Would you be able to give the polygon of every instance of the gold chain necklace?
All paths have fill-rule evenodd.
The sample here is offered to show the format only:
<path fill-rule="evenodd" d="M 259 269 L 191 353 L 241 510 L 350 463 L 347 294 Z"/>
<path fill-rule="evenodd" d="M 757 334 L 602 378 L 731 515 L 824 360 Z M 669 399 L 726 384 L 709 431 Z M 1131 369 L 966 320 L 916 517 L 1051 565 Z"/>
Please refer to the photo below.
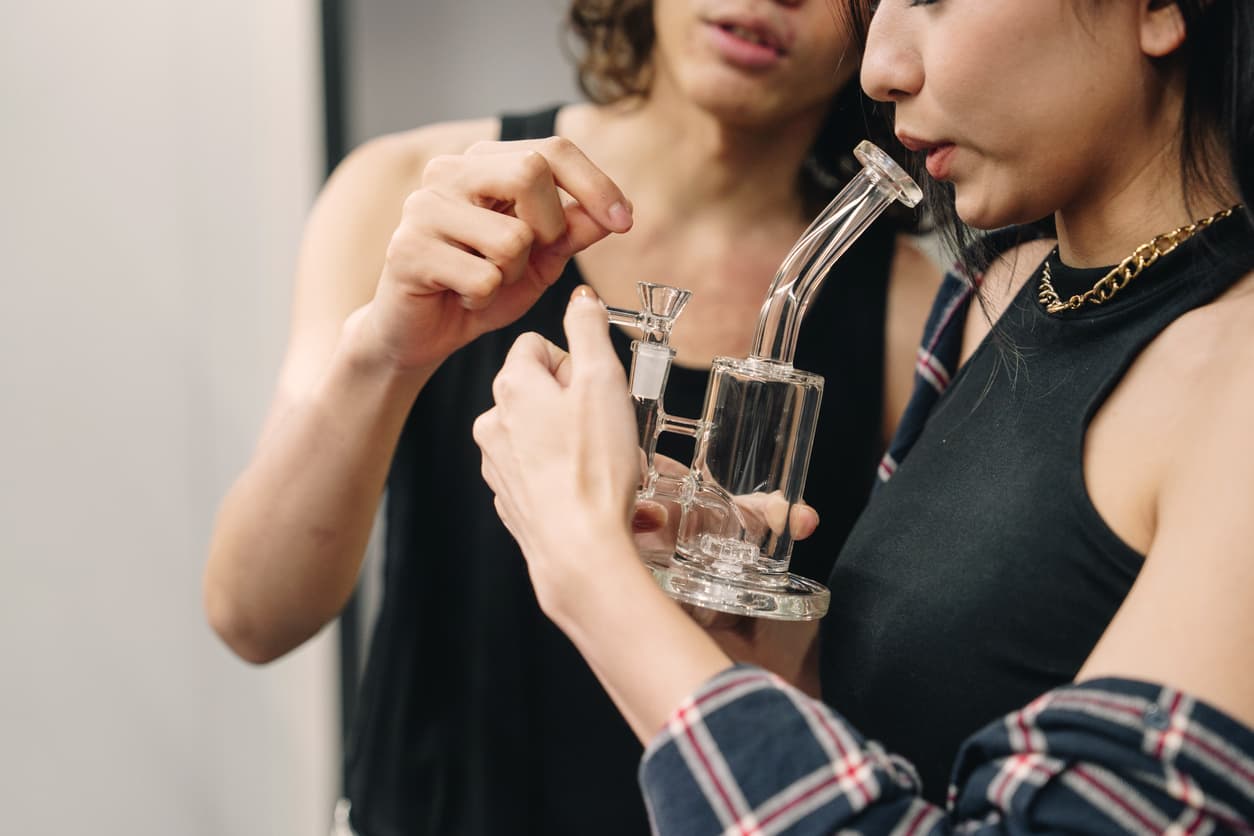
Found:
<path fill-rule="evenodd" d="M 1229 216 L 1241 206 L 1237 205 L 1220 211 L 1215 214 L 1156 237 L 1142 245 L 1082 294 L 1073 295 L 1065 301 L 1060 298 L 1053 285 L 1048 257 L 1045 261 L 1039 288 L 1038 300 L 1048 313 L 1054 314 L 1077 309 L 1087 303 L 1098 305 L 1108 301 L 1144 270 L 1156 262 L 1159 258 L 1172 252 L 1182 243 L 1212 224 Z"/>

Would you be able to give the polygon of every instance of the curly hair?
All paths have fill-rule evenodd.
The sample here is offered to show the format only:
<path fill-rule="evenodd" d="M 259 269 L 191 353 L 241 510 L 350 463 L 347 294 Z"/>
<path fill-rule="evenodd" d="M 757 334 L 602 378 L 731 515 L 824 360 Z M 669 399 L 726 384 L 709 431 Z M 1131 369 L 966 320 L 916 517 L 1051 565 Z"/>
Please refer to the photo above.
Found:
<path fill-rule="evenodd" d="M 647 95 L 653 78 L 652 54 L 656 38 L 653 19 L 653 0 L 572 0 L 566 23 L 574 37 L 573 51 L 579 87 L 592 102 L 603 105 Z M 852 81 L 835 95 L 799 177 L 799 187 L 805 207 L 812 214 L 817 213 L 860 168 L 852 156 L 852 150 L 861 139 L 872 138 L 873 127 L 880 128 L 881 120 L 870 122 L 866 117 L 865 100 L 856 81 Z M 890 212 L 901 226 L 914 226 L 914 215 Z"/>
<path fill-rule="evenodd" d="M 647 93 L 652 75 L 651 55 L 655 39 L 652 0 L 573 0 L 568 16 L 568 27 L 582 45 L 576 60 L 579 87 L 590 100 L 599 104 L 609 104 L 622 99 Z"/>

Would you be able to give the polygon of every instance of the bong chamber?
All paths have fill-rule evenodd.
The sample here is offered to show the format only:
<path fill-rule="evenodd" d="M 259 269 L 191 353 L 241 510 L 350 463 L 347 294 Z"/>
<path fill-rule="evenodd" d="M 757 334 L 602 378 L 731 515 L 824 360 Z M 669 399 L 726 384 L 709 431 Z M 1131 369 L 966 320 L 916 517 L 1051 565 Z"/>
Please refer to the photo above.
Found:
<path fill-rule="evenodd" d="M 792 367 L 797 337 L 805 312 L 835 262 L 893 201 L 913 208 L 922 197 L 919 188 L 889 156 L 869 142 L 861 142 L 854 153 L 863 168 L 813 221 L 782 262 L 760 310 L 751 354 L 745 358 L 718 357 L 713 361 L 701 416 L 694 419 L 668 415 L 663 407 L 666 381 L 676 351 L 669 345 L 670 330 L 692 296 L 688 291 L 657 284 L 639 283 L 640 311 L 610 308 L 610 322 L 640 330 L 642 337 L 634 342 L 630 387 L 636 410 L 645 470 L 636 501 L 655 503 L 669 510 L 669 531 L 675 539 L 662 548 L 642 548 L 642 556 L 660 585 L 672 598 L 701 607 L 734 614 L 786 620 L 813 620 L 825 615 L 831 595 L 822 584 L 789 572 L 797 508 L 802 499 L 823 388 L 822 377 Z M 688 469 L 663 466 L 656 454 L 657 438 L 666 431 L 694 437 L 694 456 Z"/>

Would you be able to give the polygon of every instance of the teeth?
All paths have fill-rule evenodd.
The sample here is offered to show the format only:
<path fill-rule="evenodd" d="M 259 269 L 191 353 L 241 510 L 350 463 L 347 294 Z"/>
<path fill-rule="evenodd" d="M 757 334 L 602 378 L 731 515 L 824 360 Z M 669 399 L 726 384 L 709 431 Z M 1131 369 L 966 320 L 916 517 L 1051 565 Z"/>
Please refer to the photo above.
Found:
<path fill-rule="evenodd" d="M 758 45 L 767 46 L 769 45 L 758 33 L 740 26 L 733 25 L 726 27 L 729 32 L 742 39 Z"/>

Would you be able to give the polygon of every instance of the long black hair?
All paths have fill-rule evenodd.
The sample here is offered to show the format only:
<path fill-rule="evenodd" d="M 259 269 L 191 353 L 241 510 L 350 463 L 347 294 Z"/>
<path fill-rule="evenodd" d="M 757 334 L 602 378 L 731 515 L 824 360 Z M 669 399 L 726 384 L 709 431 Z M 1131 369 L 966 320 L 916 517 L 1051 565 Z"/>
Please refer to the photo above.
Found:
<path fill-rule="evenodd" d="M 1224 200 L 1238 198 L 1253 221 L 1250 205 L 1254 202 L 1254 0 L 1171 0 L 1181 11 L 1188 35 L 1177 60 L 1186 61 L 1187 83 L 1181 128 L 1181 176 L 1186 198 L 1200 194 Z M 926 174 L 923 154 L 908 154 L 910 170 L 924 190 L 926 205 L 939 235 L 972 276 L 987 267 L 991 253 L 980 245 L 980 236 L 957 218 L 952 185 L 936 182 Z M 870 0 L 850 0 L 847 9 L 854 34 L 864 42 L 875 3 Z M 873 106 L 879 119 L 892 122 L 892 106 L 880 102 Z M 1044 218 L 1033 225 L 1052 233 L 1052 218 Z M 1215 161 L 1224 158 L 1231 168 L 1224 170 Z M 1102 0 L 1077 0 L 1094 4 Z M 1230 194 L 1234 184 L 1238 195 Z"/>
<path fill-rule="evenodd" d="M 1188 35 L 1188 83 L 1184 108 L 1183 141 L 1183 175 L 1186 188 L 1197 183 L 1220 197 L 1226 197 L 1226 182 L 1230 177 L 1248 213 L 1254 197 L 1254 4 L 1247 0 L 1175 0 L 1185 19 Z M 1215 171 L 1208 161 L 1215 141 L 1225 147 L 1231 163 L 1231 171 Z"/>

